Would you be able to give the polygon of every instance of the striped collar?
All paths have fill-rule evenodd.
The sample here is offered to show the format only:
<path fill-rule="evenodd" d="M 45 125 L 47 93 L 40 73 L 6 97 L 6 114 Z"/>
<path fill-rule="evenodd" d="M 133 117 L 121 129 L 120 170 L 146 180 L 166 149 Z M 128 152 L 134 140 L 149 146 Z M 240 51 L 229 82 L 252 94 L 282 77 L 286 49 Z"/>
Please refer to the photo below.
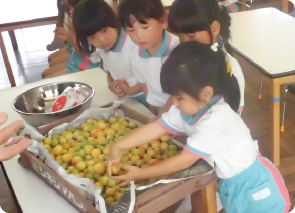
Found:
<path fill-rule="evenodd" d="M 166 30 L 164 30 L 164 34 L 162 43 L 159 49 L 155 55 L 153 56 L 150 55 L 147 50 L 140 47 L 139 50 L 138 54 L 143 58 L 160 57 L 161 57 L 167 52 L 167 48 L 168 49 L 171 42 L 172 37 L 171 36 Z"/>
<path fill-rule="evenodd" d="M 127 33 L 122 29 L 121 29 L 119 37 L 117 43 L 116 43 L 114 48 L 109 50 L 105 50 L 106 54 L 107 53 L 111 51 L 116 52 L 121 52 L 123 48 L 127 38 Z"/>
<path fill-rule="evenodd" d="M 217 96 L 214 96 L 208 105 L 204 107 L 201 111 L 194 115 L 190 116 L 186 115 L 182 113 L 181 114 L 182 119 L 186 122 L 187 125 L 191 126 L 195 125 L 206 112 L 222 98 L 223 97 L 219 95 L 215 95 Z"/>

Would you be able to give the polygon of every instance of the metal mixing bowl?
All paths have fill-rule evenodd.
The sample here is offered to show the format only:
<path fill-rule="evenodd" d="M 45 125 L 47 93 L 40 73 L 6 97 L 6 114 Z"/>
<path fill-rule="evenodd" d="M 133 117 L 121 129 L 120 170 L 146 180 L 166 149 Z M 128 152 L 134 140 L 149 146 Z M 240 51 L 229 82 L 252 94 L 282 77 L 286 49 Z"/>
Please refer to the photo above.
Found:
<path fill-rule="evenodd" d="M 71 115 L 84 111 L 90 107 L 94 93 L 94 89 L 90 86 L 86 84 L 77 82 L 64 82 L 62 83 L 55 83 L 39 86 L 31 89 L 23 93 L 15 98 L 12 104 L 12 108 L 19 113 L 22 118 L 29 124 L 35 127 L 42 126 L 48 124 L 65 117 Z M 67 109 L 56 112 L 45 112 L 45 110 L 51 107 L 56 99 L 67 87 L 72 87 L 73 89 L 77 89 L 82 87 L 88 92 L 86 100 L 82 103 Z"/>

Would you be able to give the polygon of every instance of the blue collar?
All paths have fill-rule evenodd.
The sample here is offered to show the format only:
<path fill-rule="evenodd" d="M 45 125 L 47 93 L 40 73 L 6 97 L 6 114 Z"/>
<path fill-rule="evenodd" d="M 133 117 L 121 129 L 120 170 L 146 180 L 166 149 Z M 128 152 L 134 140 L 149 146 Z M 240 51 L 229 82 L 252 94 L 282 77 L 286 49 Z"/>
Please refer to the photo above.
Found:
<path fill-rule="evenodd" d="M 207 106 L 206 106 L 199 112 L 195 115 L 191 116 L 183 114 L 181 114 L 182 118 L 187 124 L 187 125 L 192 126 L 198 122 L 198 121 L 208 110 L 210 108 L 214 105 L 220 100 L 222 96 L 216 95 L 216 97 L 215 95 Z"/>
<path fill-rule="evenodd" d="M 139 55 L 143 58 L 160 57 L 162 57 L 166 52 L 168 48 L 171 41 L 171 35 L 165 30 L 164 29 L 164 34 L 162 43 L 159 49 L 155 55 L 153 56 L 150 55 L 146 49 L 140 48 L 139 49 Z"/>
<path fill-rule="evenodd" d="M 105 50 L 106 53 L 111 51 L 116 52 L 121 52 L 121 51 L 123 48 L 127 37 L 127 33 L 122 29 L 121 29 L 119 37 L 117 43 L 116 43 L 114 48 L 109 50 Z"/>

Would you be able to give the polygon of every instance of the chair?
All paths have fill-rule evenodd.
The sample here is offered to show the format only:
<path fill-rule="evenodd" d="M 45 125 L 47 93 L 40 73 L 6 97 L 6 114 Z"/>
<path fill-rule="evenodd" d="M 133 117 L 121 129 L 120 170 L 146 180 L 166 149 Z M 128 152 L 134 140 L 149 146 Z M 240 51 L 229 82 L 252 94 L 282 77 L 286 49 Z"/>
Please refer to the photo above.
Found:
<path fill-rule="evenodd" d="M 295 83 L 293 83 L 289 85 L 285 88 L 284 102 L 283 107 L 282 119 L 281 128 L 280 128 L 282 133 L 283 132 L 284 132 L 285 127 L 284 129 L 285 116 L 286 102 L 287 93 L 289 92 L 293 95 L 295 96 Z"/>

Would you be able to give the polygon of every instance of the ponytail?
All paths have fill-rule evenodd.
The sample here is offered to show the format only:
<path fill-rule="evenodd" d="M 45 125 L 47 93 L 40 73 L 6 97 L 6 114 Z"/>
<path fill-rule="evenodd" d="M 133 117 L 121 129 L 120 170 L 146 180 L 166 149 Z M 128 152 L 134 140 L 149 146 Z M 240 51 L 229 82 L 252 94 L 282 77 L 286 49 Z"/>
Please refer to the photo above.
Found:
<path fill-rule="evenodd" d="M 231 19 L 227 10 L 224 6 L 221 6 L 220 13 L 218 20 L 217 20 L 220 24 L 220 35 L 224 43 L 228 42 L 228 41 L 230 37 L 230 31 Z"/>
<path fill-rule="evenodd" d="M 237 112 L 239 108 L 240 100 L 240 91 L 238 83 L 236 78 L 232 75 L 226 71 L 222 70 L 220 70 L 219 74 L 218 87 L 221 94 L 224 98 L 224 99 L 230 106 L 235 112 Z"/>
<path fill-rule="evenodd" d="M 225 7 L 221 5 L 220 14 L 218 21 L 220 24 L 220 36 L 225 48 L 229 54 L 231 54 L 233 53 L 233 49 L 232 48 L 229 44 L 228 41 L 230 38 L 230 34 L 231 18 L 226 8 L 227 7 Z"/>
<path fill-rule="evenodd" d="M 220 95 L 224 97 L 224 99 L 235 112 L 239 110 L 240 94 L 239 87 L 236 78 L 226 71 L 227 69 L 224 52 L 219 48 L 217 51 L 208 44 L 204 44 L 194 41 L 189 41 L 178 45 L 172 52 L 162 67 L 160 78 L 162 89 L 165 93 L 172 95 L 179 95 L 179 93 L 184 92 L 198 101 L 200 100 L 199 95 L 202 89 L 208 86 L 212 87 L 215 95 Z"/>

